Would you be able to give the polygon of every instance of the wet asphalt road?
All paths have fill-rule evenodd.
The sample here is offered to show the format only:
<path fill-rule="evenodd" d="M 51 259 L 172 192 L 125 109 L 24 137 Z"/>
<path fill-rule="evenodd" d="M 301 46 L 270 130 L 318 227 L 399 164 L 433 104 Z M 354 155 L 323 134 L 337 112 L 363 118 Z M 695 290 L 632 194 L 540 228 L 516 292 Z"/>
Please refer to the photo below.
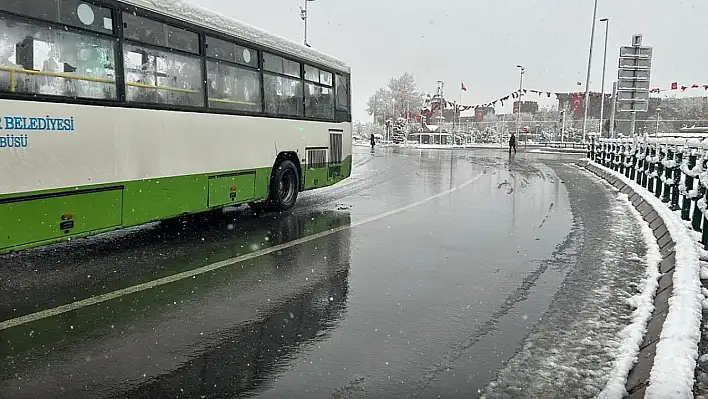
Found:
<path fill-rule="evenodd" d="M 192 219 L 184 227 L 157 224 L 27 252 L 0 257 L 0 322 L 51 309 L 58 313 L 0 330 L 0 398 L 187 397 L 191 398 L 258 397 L 269 398 L 436 397 L 478 396 L 514 355 L 547 310 L 569 274 L 569 268 L 548 266 L 566 246 L 574 224 L 567 168 L 578 156 L 520 153 L 510 159 L 504 152 L 488 150 L 433 151 L 377 148 L 373 155 L 368 148 L 355 147 L 353 177 L 338 186 L 302 194 L 293 213 L 253 218 L 244 207 Z M 97 303 L 86 302 L 60 314 L 56 307 L 104 294 Z"/>

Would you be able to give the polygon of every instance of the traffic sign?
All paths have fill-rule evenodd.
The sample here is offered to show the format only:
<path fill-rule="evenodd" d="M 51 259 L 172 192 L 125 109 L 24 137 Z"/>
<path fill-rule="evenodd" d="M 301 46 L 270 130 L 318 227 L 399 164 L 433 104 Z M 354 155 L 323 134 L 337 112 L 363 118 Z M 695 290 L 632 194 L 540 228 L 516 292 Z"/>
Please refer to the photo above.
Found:
<path fill-rule="evenodd" d="M 619 68 L 626 69 L 635 69 L 639 70 L 644 69 L 649 69 L 651 66 L 651 58 L 627 57 L 619 57 Z"/>
<path fill-rule="evenodd" d="M 650 69 L 637 69 L 639 70 L 631 69 L 619 69 L 618 75 L 618 79 L 622 80 L 623 79 L 644 79 L 649 80 L 651 73 Z"/>
<path fill-rule="evenodd" d="M 617 90 L 617 100 L 621 102 L 624 101 L 637 101 L 644 100 L 648 101 L 649 94 L 648 91 L 639 91 L 621 90 Z"/>
<path fill-rule="evenodd" d="M 638 112 L 647 111 L 650 84 L 651 70 L 653 51 L 653 47 L 642 46 L 642 34 L 637 34 L 632 37 L 632 46 L 624 46 L 620 47 L 617 93 L 617 111 L 624 112 Z"/>
<path fill-rule="evenodd" d="M 625 46 L 621 46 L 619 56 L 622 57 L 632 57 L 647 58 L 651 59 L 653 54 L 653 47 L 643 47 Z"/>
<path fill-rule="evenodd" d="M 648 112 L 648 101 L 630 101 L 624 102 L 617 102 L 617 111 L 624 112 Z"/>
<path fill-rule="evenodd" d="M 634 79 L 628 78 L 626 79 L 620 79 L 618 82 L 618 89 L 620 90 L 624 89 L 635 90 L 644 90 L 648 91 L 650 87 L 650 83 L 649 79 Z"/>

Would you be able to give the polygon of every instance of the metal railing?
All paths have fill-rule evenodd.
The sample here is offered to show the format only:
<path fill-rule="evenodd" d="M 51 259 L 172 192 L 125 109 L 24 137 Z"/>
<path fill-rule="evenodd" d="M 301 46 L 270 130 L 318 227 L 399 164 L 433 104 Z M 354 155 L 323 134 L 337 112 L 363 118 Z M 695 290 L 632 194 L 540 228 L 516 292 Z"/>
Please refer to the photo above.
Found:
<path fill-rule="evenodd" d="M 708 139 L 704 137 L 683 138 L 677 137 L 661 137 L 656 138 L 622 139 L 602 139 L 598 142 L 592 142 L 587 145 L 587 155 L 590 160 L 620 173 L 650 191 L 673 211 L 680 211 L 682 220 L 690 221 L 693 230 L 702 233 L 701 242 L 706 250 L 708 247 L 708 220 L 706 216 L 706 196 L 708 189 Z"/>

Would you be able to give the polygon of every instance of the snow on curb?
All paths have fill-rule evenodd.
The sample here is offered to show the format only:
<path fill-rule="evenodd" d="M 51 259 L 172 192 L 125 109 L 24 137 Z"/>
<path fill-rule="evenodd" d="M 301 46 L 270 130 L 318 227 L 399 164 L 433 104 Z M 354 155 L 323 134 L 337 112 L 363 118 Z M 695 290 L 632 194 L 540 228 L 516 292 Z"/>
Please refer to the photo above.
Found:
<path fill-rule="evenodd" d="M 624 328 L 620 333 L 621 342 L 617 350 L 617 356 L 611 373 L 606 386 L 597 398 L 607 399 L 614 398 L 621 399 L 627 394 L 626 385 L 629 373 L 636 362 L 640 351 L 640 347 L 647 329 L 647 325 L 654 308 L 653 299 L 658 286 L 659 272 L 659 264 L 662 259 L 658 244 L 649 225 L 629 201 L 627 194 L 620 194 L 626 203 L 632 214 L 641 226 L 642 235 L 647 247 L 647 253 L 645 258 L 646 270 L 641 292 L 630 299 L 630 303 L 635 309 L 632 313 L 632 323 Z"/>
<path fill-rule="evenodd" d="M 650 373 L 649 385 L 645 394 L 645 398 L 667 399 L 693 398 L 694 375 L 698 353 L 698 343 L 700 339 L 700 328 L 702 313 L 702 295 L 699 274 L 700 270 L 699 257 L 694 241 L 685 227 L 681 219 L 653 194 L 622 174 L 601 165 L 594 164 L 628 185 L 648 203 L 650 204 L 663 220 L 675 244 L 675 271 L 673 277 L 673 292 L 669 302 L 669 310 L 660 335 L 660 339 L 657 345 L 654 363 Z"/>

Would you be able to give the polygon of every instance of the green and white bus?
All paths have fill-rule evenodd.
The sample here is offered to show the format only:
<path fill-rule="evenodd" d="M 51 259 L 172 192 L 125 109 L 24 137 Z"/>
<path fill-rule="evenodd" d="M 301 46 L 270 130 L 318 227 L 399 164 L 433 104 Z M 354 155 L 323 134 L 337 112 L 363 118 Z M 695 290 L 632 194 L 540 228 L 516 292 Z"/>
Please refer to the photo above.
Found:
<path fill-rule="evenodd" d="M 294 206 L 298 192 L 335 184 L 351 175 L 351 153 L 350 68 L 342 61 L 229 18 L 177 0 L 1 0 L 0 5 L 0 254 L 55 242 L 239 204 L 283 210 Z"/>

